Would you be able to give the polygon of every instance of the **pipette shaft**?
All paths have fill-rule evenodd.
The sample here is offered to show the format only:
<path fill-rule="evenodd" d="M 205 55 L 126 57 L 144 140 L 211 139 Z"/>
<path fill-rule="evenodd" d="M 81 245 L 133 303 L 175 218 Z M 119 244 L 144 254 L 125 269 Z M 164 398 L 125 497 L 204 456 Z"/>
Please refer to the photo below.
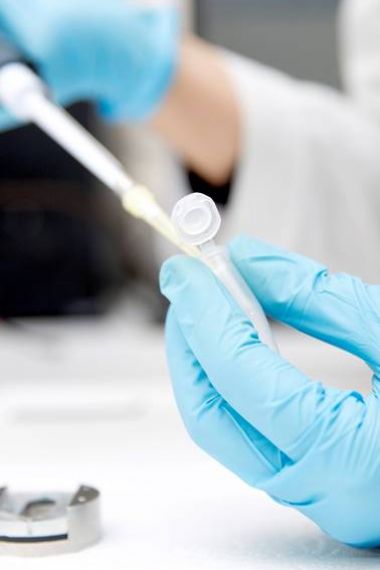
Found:
<path fill-rule="evenodd" d="M 41 129 L 77 160 L 98 179 L 115 192 L 122 196 L 128 189 L 133 187 L 134 183 L 126 174 L 121 164 L 110 152 L 73 118 L 67 111 L 51 102 L 48 98 L 38 93 L 33 93 L 28 97 L 27 104 L 28 117 Z M 120 181 L 124 182 L 121 189 Z"/>
<path fill-rule="evenodd" d="M 135 183 L 126 173 L 121 163 L 97 140 L 85 129 L 66 111 L 52 102 L 47 95 L 47 88 L 37 75 L 23 63 L 9 63 L 0 68 L 0 101 L 7 110 L 18 119 L 33 122 L 76 159 L 98 179 L 117 194 L 121 199 L 124 209 L 132 215 L 144 221 L 186 253 L 196 256 L 196 250 L 181 242 L 169 218 L 164 211 L 160 208 L 153 195 L 149 190 Z"/>
<path fill-rule="evenodd" d="M 181 239 L 170 219 L 157 203 L 149 190 L 136 184 L 126 173 L 122 165 L 110 152 L 63 109 L 55 104 L 48 98 L 46 87 L 36 74 L 23 63 L 10 62 L 0 68 L 0 101 L 8 111 L 20 120 L 33 122 L 75 158 L 95 176 L 119 196 L 124 208 L 132 215 L 143 220 L 187 254 L 199 257 L 200 251 L 194 243 Z M 228 260 L 220 252 L 219 248 L 214 248 L 212 252 L 208 252 L 203 248 L 204 260 L 224 284 L 256 326 L 262 341 L 272 348 L 277 349 L 267 321 L 258 302 Z"/>

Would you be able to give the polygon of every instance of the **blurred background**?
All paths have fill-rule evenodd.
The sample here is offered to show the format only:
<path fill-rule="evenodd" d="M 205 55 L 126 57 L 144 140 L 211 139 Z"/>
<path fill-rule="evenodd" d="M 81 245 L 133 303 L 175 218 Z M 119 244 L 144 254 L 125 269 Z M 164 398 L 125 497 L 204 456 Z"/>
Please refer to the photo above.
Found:
<path fill-rule="evenodd" d="M 241 0 L 232 3 L 227 0 L 199 0 L 196 4 L 196 26 L 203 36 L 232 50 L 286 72 L 297 78 L 312 80 L 335 86 L 339 86 L 339 75 L 337 67 L 336 34 L 336 12 L 338 0 L 322 0 L 316 3 L 311 0 Z"/>
<path fill-rule="evenodd" d="M 0 426 L 0 438 L 6 459 L 1 471 L 4 482 L 15 480 L 18 487 L 59 484 L 74 480 L 103 485 L 122 507 L 127 519 L 131 490 L 125 490 L 123 478 L 138 487 L 140 474 L 156 471 L 155 482 L 146 475 L 143 481 L 158 496 L 162 484 L 166 494 L 165 469 L 192 470 L 207 460 L 188 443 L 171 399 L 162 328 L 165 305 L 158 293 L 157 278 L 160 262 L 170 251 L 139 223 L 126 218 L 114 197 L 35 127 L 28 126 L 0 135 Z M 339 87 L 335 28 L 337 0 L 191 0 L 183 3 L 185 26 L 211 41 L 296 76 Z M 168 185 L 183 184 L 189 175 L 184 164 L 178 174 L 178 161 L 160 141 L 140 127 L 106 127 L 97 120 L 90 106 L 81 104 L 69 111 L 116 153 L 134 177 L 149 186 L 161 196 L 163 205 L 171 207 Z M 338 385 L 354 386 L 360 377 L 369 384 L 361 364 L 329 348 L 322 347 L 286 331 L 278 331 L 282 353 L 312 375 L 318 362 L 318 375 Z M 202 477 L 206 494 L 217 485 L 217 468 L 208 466 L 215 482 Z M 114 482 L 106 472 L 118 457 Z M 203 181 L 191 179 L 192 190 L 204 189 Z M 165 512 L 165 501 L 156 507 Z M 284 514 L 282 529 L 287 528 Z M 241 493 L 234 486 L 233 495 Z"/>
<path fill-rule="evenodd" d="M 0 400 L 1 417 L 20 427 L 22 439 L 27 420 L 42 426 L 59 419 L 66 426 L 86 418 L 99 424 L 119 418 L 134 421 L 141 411 L 120 403 L 120 398 L 135 402 L 134 392 L 138 385 L 156 386 L 158 376 L 167 385 L 162 327 L 166 306 L 158 292 L 157 279 L 160 262 L 173 251 L 140 223 L 126 217 L 114 196 L 55 144 L 33 126 L 26 126 L 0 135 L 0 343 L 1 385 L 7 397 Z M 183 0 L 184 27 L 215 43 L 301 78 L 338 86 L 335 21 L 337 0 L 234 0 Z M 149 186 L 169 212 L 173 204 L 172 186 L 188 186 L 189 174 L 161 141 L 141 127 L 120 126 L 108 127 L 100 123 L 90 105 L 79 104 L 69 111 L 117 154 L 133 177 Z M 296 337 L 285 335 L 283 344 L 289 343 L 289 356 L 311 370 L 308 349 L 298 350 Z M 192 190 L 213 191 L 203 180 L 190 176 Z M 348 359 L 347 383 L 354 382 L 357 366 L 352 369 Z M 335 377 L 327 359 L 320 373 Z"/>
<path fill-rule="evenodd" d="M 57 146 L 35 128 L 29 126 L 0 136 L 1 179 L 0 196 L 0 313 L 5 317 L 32 315 L 93 314 L 107 309 L 117 293 L 138 276 L 142 276 L 155 287 L 157 262 L 167 253 L 154 251 L 161 245 L 152 242 L 146 230 L 122 215 L 116 201 L 107 190 L 96 185 L 91 177 Z M 313 80 L 334 86 L 339 85 L 336 57 L 335 17 L 337 1 L 326 0 L 316 3 L 310 0 L 238 0 L 232 3 L 225 0 L 201 0 L 184 3 L 184 21 L 204 38 L 300 78 Z M 161 143 L 138 128 L 120 127 L 112 131 L 99 124 L 89 105 L 78 105 L 72 109 L 73 114 L 88 128 L 100 136 L 121 158 L 135 177 L 147 183 L 163 197 L 167 191 L 164 187 L 178 182 L 170 181 L 171 157 Z M 205 190 L 202 181 L 192 179 L 193 190 Z M 140 250 L 141 243 L 145 244 L 144 260 L 135 252 Z"/>

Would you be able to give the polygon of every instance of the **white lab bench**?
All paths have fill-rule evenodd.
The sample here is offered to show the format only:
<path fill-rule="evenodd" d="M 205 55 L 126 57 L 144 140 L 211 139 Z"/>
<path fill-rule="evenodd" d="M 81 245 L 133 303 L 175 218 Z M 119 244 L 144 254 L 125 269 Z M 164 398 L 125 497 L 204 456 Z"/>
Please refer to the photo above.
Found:
<path fill-rule="evenodd" d="M 175 408 L 165 365 L 163 333 L 159 326 L 153 327 L 133 302 L 127 302 L 107 318 L 97 319 L 18 323 L 13 327 L 0 327 L 0 354 L 1 372 L 0 407 L 1 481 L 15 490 L 73 490 L 81 482 L 99 487 L 103 497 L 104 538 L 99 545 L 78 554 L 42 559 L 21 559 L 0 556 L 0 567 L 6 570 L 93 570 L 109 568 L 115 570 L 175 569 L 179 570 L 294 569 L 364 569 L 380 567 L 380 556 L 344 547 L 327 538 L 311 523 L 295 512 L 278 506 L 261 493 L 249 488 L 195 447 L 186 434 Z M 286 331 L 280 331 L 279 342 L 283 353 L 308 372 L 342 386 L 369 386 L 369 375 L 362 365 L 350 357 Z"/>

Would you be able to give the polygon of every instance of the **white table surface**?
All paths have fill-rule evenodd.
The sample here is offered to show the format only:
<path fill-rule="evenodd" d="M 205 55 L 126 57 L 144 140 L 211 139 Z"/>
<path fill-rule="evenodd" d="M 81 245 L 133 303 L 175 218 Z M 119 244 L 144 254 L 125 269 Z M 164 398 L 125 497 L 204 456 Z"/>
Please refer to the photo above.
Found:
<path fill-rule="evenodd" d="M 110 569 L 115 570 L 176 569 L 180 570 L 291 569 L 355 569 L 380 568 L 380 556 L 344 547 L 327 538 L 311 523 L 294 511 L 278 506 L 261 493 L 249 488 L 195 447 L 186 434 L 176 411 L 165 366 L 162 328 L 150 325 L 134 304 L 126 304 L 108 318 L 78 321 L 21 323 L 14 327 L 0 327 L 0 356 L 2 381 L 0 389 L 0 483 L 6 483 L 14 490 L 74 490 L 80 482 L 100 487 L 103 499 L 104 537 L 99 545 L 77 554 L 43 559 L 21 559 L 0 556 L 0 568 L 7 570 L 57 570 Z M 340 386 L 368 389 L 370 376 L 361 364 L 352 358 L 301 337 L 282 331 L 278 338 L 283 353 L 307 372 Z"/>

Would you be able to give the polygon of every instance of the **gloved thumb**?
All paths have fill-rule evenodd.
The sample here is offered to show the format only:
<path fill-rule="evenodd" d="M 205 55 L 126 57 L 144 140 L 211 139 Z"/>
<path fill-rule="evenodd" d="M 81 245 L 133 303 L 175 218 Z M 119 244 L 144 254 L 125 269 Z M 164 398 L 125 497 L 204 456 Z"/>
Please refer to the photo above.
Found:
<path fill-rule="evenodd" d="M 325 266 L 301 255 L 290 253 L 260 241 L 251 239 L 243 236 L 236 239 L 230 244 L 230 253 L 232 260 L 262 305 L 267 315 L 314 337 L 344 349 L 365 360 L 373 370 L 377 369 L 380 363 L 378 347 L 378 340 L 380 336 L 380 287 L 367 285 L 357 278 L 344 274 L 330 274 Z"/>

